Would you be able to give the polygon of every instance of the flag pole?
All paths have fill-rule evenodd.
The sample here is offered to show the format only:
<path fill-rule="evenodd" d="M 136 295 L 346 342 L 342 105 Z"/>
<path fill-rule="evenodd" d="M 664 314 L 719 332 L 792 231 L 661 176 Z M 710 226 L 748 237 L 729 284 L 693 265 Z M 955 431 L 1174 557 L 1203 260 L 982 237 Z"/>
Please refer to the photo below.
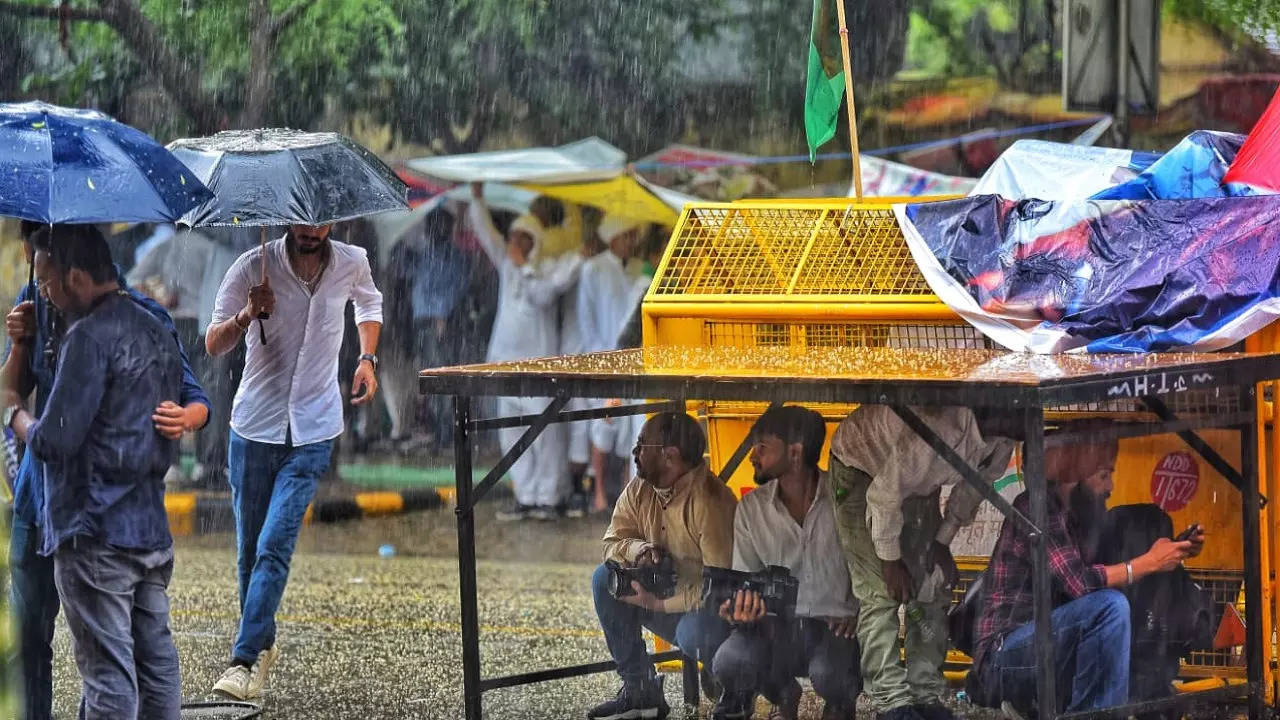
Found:
<path fill-rule="evenodd" d="M 844 0 L 835 0 L 837 11 L 844 73 L 845 95 L 847 108 L 852 160 L 852 177 L 856 198 L 860 202 L 863 198 L 863 193 L 860 162 L 860 153 L 857 133 L 852 71 Z"/>

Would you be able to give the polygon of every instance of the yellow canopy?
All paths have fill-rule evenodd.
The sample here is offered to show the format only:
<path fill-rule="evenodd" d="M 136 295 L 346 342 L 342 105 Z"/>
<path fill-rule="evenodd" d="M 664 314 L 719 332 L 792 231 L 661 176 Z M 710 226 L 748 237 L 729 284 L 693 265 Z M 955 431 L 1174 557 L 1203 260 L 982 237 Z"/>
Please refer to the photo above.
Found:
<path fill-rule="evenodd" d="M 518 184 L 522 188 L 569 202 L 596 207 L 608 213 L 631 219 L 671 226 L 675 224 L 678 213 L 628 175 L 621 175 L 608 180 L 581 183 L 561 184 Z"/>

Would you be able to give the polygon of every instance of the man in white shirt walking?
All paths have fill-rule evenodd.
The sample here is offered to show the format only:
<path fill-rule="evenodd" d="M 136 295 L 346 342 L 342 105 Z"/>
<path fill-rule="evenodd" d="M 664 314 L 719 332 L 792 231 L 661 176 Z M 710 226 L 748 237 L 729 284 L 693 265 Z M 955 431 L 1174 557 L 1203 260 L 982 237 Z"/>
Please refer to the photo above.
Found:
<path fill-rule="evenodd" d="M 883 720 L 954 720 L 951 712 L 940 702 L 947 685 L 941 671 L 949 641 L 946 616 L 957 571 L 949 547 L 958 529 L 971 523 L 983 498 L 888 405 L 860 406 L 841 422 L 831 440 L 830 474 L 837 524 L 859 606 L 858 633 L 866 692 Z M 967 407 L 912 409 L 920 418 L 989 483 L 1004 475 L 1015 443 L 1004 437 L 984 437 L 984 431 L 999 430 L 995 414 L 981 422 Z M 906 642 L 899 644 L 899 608 L 906 605 Z M 954 484 L 943 515 L 940 511 L 940 488 Z"/>
<path fill-rule="evenodd" d="M 798 406 L 767 409 L 752 428 L 753 446 L 751 458 L 758 488 L 741 499 L 735 519 L 733 569 L 758 573 L 768 566 L 786 567 L 799 582 L 794 617 L 766 616 L 764 601 L 754 592 L 742 591 L 720 608 L 720 615 L 737 626 L 715 655 L 713 669 L 725 692 L 713 712 L 714 720 L 731 720 L 750 717 L 755 693 L 759 692 L 775 704 L 774 718 L 796 720 L 801 692 L 796 676 L 807 676 L 825 704 L 822 720 L 851 720 L 861 683 L 858 673 L 858 642 L 854 639 L 857 609 L 850 587 L 849 575 L 841 554 L 827 476 L 817 466 L 825 437 L 825 422 L 818 413 Z"/>
<path fill-rule="evenodd" d="M 370 264 L 363 248 L 329 241 L 330 226 L 317 227 L 294 225 L 284 237 L 242 254 L 228 271 L 220 288 L 205 343 L 211 356 L 227 353 L 246 337 L 246 366 L 232 409 L 228 470 L 237 530 L 238 572 L 241 621 L 229 666 L 214 686 L 214 691 L 241 700 L 259 695 L 277 658 L 275 615 L 284 591 L 297 536 L 319 479 L 328 469 L 334 439 L 343 432 L 343 402 L 337 378 L 346 304 L 353 300 L 362 354 L 352 382 L 354 405 L 369 403 L 376 391 L 377 346 L 382 322 L 382 296 L 373 283 Z M 260 331 L 249 331 L 260 313 L 270 313 Z"/>

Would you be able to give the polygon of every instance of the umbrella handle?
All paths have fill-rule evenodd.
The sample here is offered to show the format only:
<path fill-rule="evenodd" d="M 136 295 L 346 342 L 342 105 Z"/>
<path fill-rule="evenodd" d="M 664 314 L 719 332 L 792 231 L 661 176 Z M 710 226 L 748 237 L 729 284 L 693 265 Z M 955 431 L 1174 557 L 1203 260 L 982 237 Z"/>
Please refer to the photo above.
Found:
<path fill-rule="evenodd" d="M 267 281 L 267 266 L 266 249 L 267 229 L 265 225 L 260 228 L 260 255 L 261 261 L 260 265 L 261 279 L 261 283 L 265 285 Z M 258 315 L 260 341 L 262 345 L 267 345 L 267 340 L 263 321 L 270 318 L 270 313 L 261 311 Z"/>

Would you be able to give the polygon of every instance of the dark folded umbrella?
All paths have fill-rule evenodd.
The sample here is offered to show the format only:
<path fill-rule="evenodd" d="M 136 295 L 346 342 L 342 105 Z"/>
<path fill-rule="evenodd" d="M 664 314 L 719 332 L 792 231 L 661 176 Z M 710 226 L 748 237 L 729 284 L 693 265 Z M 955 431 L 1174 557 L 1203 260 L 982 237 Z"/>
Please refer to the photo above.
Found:
<path fill-rule="evenodd" d="M 0 104 L 0 215 L 46 223 L 171 222 L 214 196 L 198 178 L 166 149 L 144 133 L 96 111 L 66 108 L 39 102 Z"/>
<path fill-rule="evenodd" d="M 217 196 L 188 213 L 183 220 L 192 226 L 225 225 L 278 226 L 295 224 L 324 225 L 387 211 L 408 209 L 406 185 L 374 154 L 348 138 L 336 133 L 311 133 L 282 129 L 221 132 L 209 137 L 174 141 L 168 146 Z"/>

